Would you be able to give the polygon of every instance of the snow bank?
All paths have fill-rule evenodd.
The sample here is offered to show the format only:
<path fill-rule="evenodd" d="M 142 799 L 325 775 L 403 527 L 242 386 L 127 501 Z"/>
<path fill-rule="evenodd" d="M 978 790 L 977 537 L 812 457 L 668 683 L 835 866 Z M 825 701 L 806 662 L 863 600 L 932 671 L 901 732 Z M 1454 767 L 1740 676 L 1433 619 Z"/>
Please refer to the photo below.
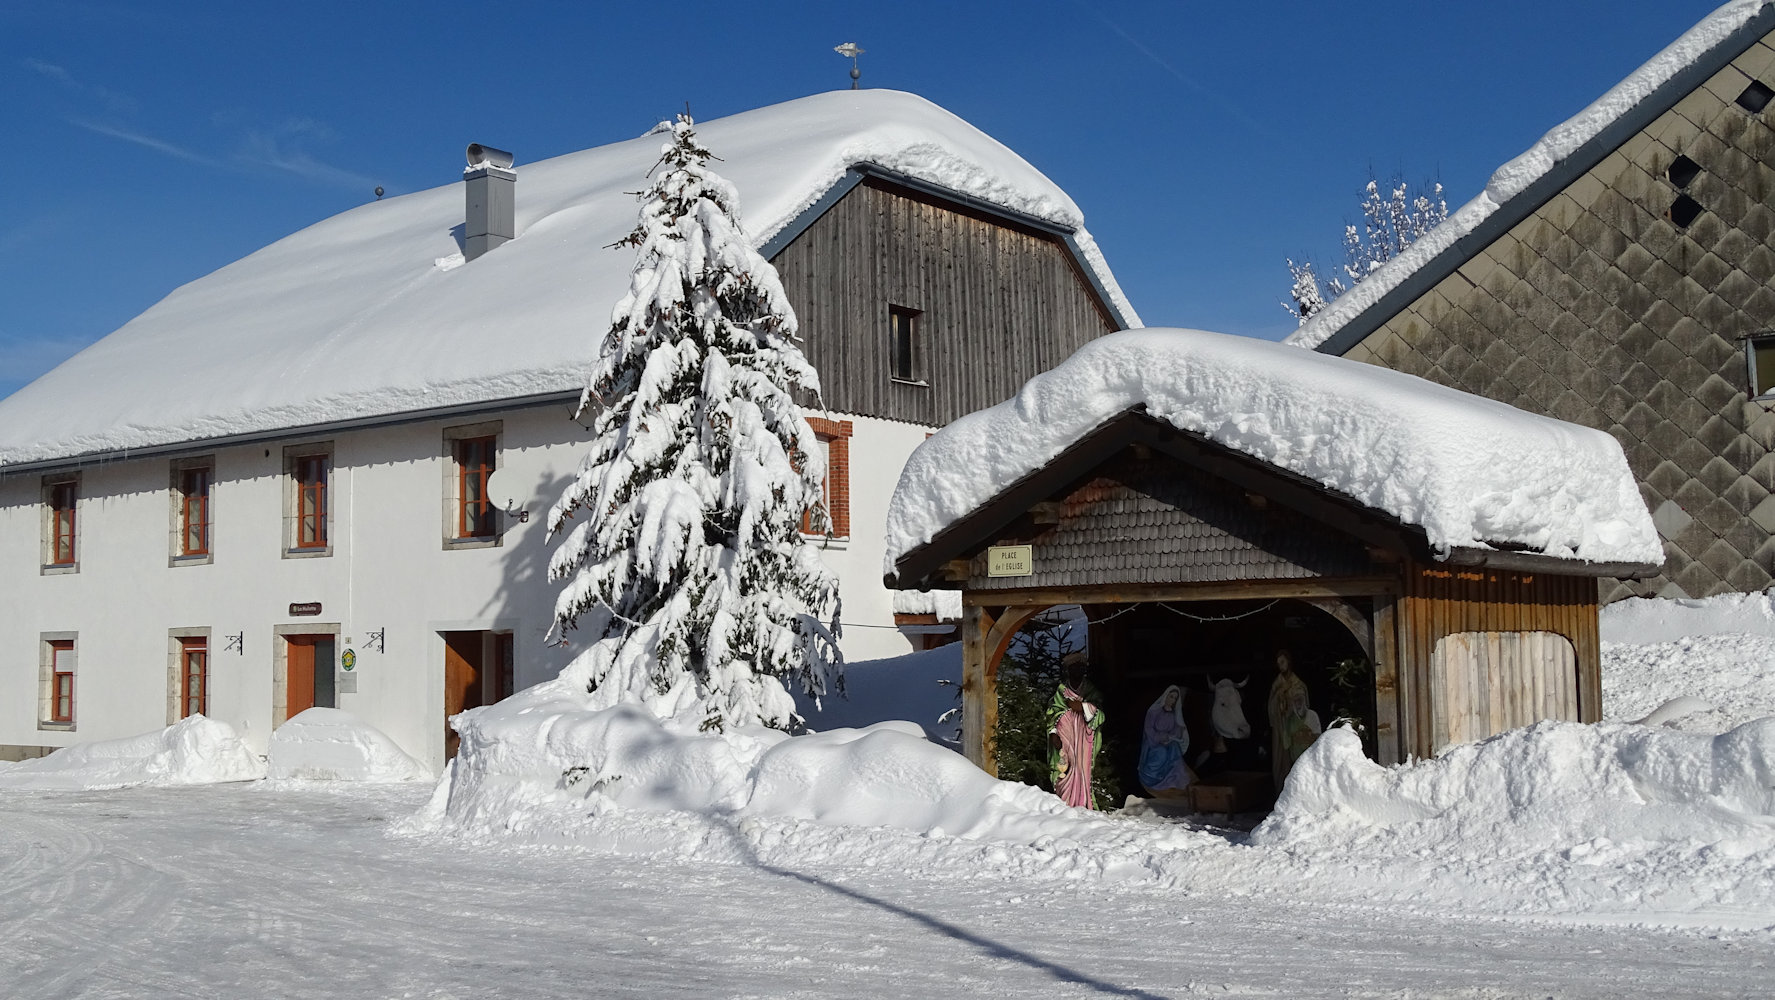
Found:
<path fill-rule="evenodd" d="M 1672 715 L 1665 725 L 1693 732 L 1717 733 L 1756 719 L 1775 716 L 1775 601 L 1767 594 L 1732 594 L 1703 599 L 1629 599 L 1609 605 L 1601 611 L 1604 717 L 1624 721 L 1642 718 L 1673 699 L 1692 698 L 1699 703 Z"/>
<path fill-rule="evenodd" d="M 1662 563 L 1662 547 L 1618 443 L 1603 432 L 1537 415 L 1390 370 L 1246 338 L 1197 331 L 1154 328 L 1107 335 L 1086 345 L 1060 366 L 1029 381 L 1013 399 L 958 420 L 922 443 L 907 462 L 889 508 L 884 572 L 893 573 L 897 559 L 1051 459 L 1102 423 L 1137 405 L 1161 419 L 1315 481 L 1422 528 L 1438 550 L 1506 543 L 1580 561 Z"/>
<path fill-rule="evenodd" d="M 1301 325 L 1284 343 L 1310 349 L 1318 346 L 1463 237 L 1475 230 L 1483 221 L 1671 79 L 1755 16 L 1769 0 L 1735 0 L 1723 5 L 1578 114 L 1550 130 L 1529 149 L 1496 170 L 1483 191 L 1436 228 L 1370 274 Z"/>
<path fill-rule="evenodd" d="M 559 392 L 576 394 L 585 385 L 589 331 L 599 330 L 630 280 L 633 252 L 606 249 L 635 225 L 637 191 L 660 155 L 661 136 L 649 135 L 517 167 L 516 239 L 465 265 L 451 228 L 464 218 L 461 183 L 369 203 L 323 221 L 176 290 L 124 326 L 0 403 L 0 465 Z M 915 95 L 885 90 L 828 92 L 698 124 L 699 137 L 721 158 L 720 171 L 740 191 L 746 231 L 760 247 L 860 164 L 871 164 L 1070 228 L 1083 224 L 1079 208 L 1058 186 L 1015 153 L 954 115 Z M 1131 326 L 1139 323 L 1087 231 L 1077 227 L 1074 236 L 1087 264 Z M 489 331 L 523 330 L 487 351 Z M 200 372 L 176 360 L 191 355 L 208 359 Z"/>
<path fill-rule="evenodd" d="M 1311 856 L 1341 856 L 1354 865 L 1391 864 L 1419 879 L 1509 895 L 1507 908 L 1522 911 L 1584 909 L 1635 912 L 1648 923 L 1672 913 L 1711 911 L 1715 920 L 1731 910 L 1758 927 L 1769 923 L 1768 891 L 1775 878 L 1775 719 L 1763 719 L 1715 737 L 1631 725 L 1546 722 L 1452 749 L 1436 759 L 1386 769 L 1364 758 L 1355 734 L 1342 728 L 1327 732 L 1294 767 L 1272 815 L 1252 835 L 1253 844 Z"/>
<path fill-rule="evenodd" d="M 944 714 L 960 706 L 958 695 L 961 678 L 961 643 L 953 643 L 940 647 L 891 658 L 846 663 L 844 671 L 845 696 L 827 696 L 817 701 L 804 695 L 795 694 L 796 707 L 810 729 L 820 731 L 844 728 L 860 728 L 894 720 L 912 720 L 920 726 L 927 737 L 937 742 L 953 741 L 958 724 L 939 722 Z"/>
<path fill-rule="evenodd" d="M 310 708 L 284 723 L 273 732 L 270 740 L 267 777 L 274 779 L 369 782 L 401 782 L 431 780 L 432 772 L 402 750 L 391 738 L 346 711 L 329 708 Z"/>
<path fill-rule="evenodd" d="M 533 842 L 582 844 L 629 853 L 669 853 L 722 861 L 755 861 L 761 851 L 808 861 L 877 856 L 883 863 L 911 857 L 931 842 L 971 844 L 963 853 L 1007 860 L 1009 848 L 1032 849 L 1022 863 L 1102 871 L 1109 865 L 1143 870 L 1144 861 L 1202 836 L 1183 829 L 1124 823 L 1068 807 L 1044 790 L 994 779 L 954 752 L 926 740 L 919 726 L 900 721 L 792 737 L 766 730 L 703 734 L 629 705 L 589 712 L 583 695 L 552 682 L 456 717 L 462 747 L 427 809 L 401 828 L 405 832 Z M 1056 860 L 1053 848 L 1070 844 L 1066 858 Z"/>
<path fill-rule="evenodd" d="M 60 790 L 100 790 L 144 785 L 169 786 L 255 780 L 264 777 L 264 766 L 228 725 L 195 714 L 163 730 L 133 737 L 68 746 L 42 758 L 0 765 L 0 788 Z"/>

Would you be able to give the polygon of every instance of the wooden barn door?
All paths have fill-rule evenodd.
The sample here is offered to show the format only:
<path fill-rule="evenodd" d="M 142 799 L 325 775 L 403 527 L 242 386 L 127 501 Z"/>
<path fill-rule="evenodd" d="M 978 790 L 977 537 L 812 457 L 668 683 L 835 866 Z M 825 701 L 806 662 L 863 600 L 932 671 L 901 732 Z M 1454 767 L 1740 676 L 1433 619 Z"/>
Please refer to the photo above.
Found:
<path fill-rule="evenodd" d="M 1431 667 L 1432 701 L 1437 707 L 1432 728 L 1436 753 L 1449 745 L 1481 740 L 1507 730 L 1550 719 L 1579 721 L 1578 673 L 1574 646 L 1562 635 L 1544 631 L 1518 632 L 1470 631 L 1444 636 L 1434 646 Z"/>

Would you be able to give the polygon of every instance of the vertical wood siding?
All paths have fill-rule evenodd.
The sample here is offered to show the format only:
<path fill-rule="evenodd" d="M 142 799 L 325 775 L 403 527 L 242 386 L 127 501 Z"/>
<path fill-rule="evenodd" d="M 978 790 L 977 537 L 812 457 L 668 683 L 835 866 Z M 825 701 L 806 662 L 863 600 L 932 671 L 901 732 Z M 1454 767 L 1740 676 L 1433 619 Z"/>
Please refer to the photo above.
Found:
<path fill-rule="evenodd" d="M 1486 569 L 1456 569 L 1413 564 L 1404 569 L 1404 593 L 1396 606 L 1402 669 L 1411 675 L 1400 679 L 1401 746 L 1422 757 L 1434 753 L 1437 732 L 1448 732 L 1447 703 L 1434 695 L 1440 683 L 1432 676 L 1438 642 L 1446 637 L 1469 632 L 1549 632 L 1569 640 L 1576 658 L 1577 718 L 1588 723 L 1600 720 L 1600 650 L 1597 616 L 1597 588 L 1594 578 L 1520 573 Z"/>
<path fill-rule="evenodd" d="M 1507 730 L 1549 719 L 1577 721 L 1579 700 L 1574 645 L 1563 636 L 1550 632 L 1489 632 L 1460 632 L 1442 638 L 1435 644 L 1430 671 L 1435 700 L 1440 708 L 1434 720 L 1432 744 L 1438 752 L 1451 744 L 1477 741 Z"/>
<path fill-rule="evenodd" d="M 973 215 L 872 179 L 856 187 L 773 260 L 798 317 L 804 350 L 822 378 L 824 404 L 828 409 L 938 426 L 1010 397 L 1031 377 L 1058 364 L 1087 341 L 1115 329 L 1109 315 L 1058 239 Z M 917 385 L 892 380 L 888 307 L 918 309 Z"/>

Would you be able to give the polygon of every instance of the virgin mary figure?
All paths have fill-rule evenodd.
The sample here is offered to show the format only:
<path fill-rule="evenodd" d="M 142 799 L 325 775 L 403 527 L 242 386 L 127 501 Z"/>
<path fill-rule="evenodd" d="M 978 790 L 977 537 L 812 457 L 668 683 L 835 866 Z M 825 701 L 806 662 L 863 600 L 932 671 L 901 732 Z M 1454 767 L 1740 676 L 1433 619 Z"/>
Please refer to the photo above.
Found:
<path fill-rule="evenodd" d="M 1150 794 L 1164 798 L 1180 797 L 1194 778 L 1183 758 L 1189 746 L 1189 736 L 1183 714 L 1183 691 L 1178 685 L 1170 685 L 1146 712 L 1138 770 L 1140 781 Z"/>

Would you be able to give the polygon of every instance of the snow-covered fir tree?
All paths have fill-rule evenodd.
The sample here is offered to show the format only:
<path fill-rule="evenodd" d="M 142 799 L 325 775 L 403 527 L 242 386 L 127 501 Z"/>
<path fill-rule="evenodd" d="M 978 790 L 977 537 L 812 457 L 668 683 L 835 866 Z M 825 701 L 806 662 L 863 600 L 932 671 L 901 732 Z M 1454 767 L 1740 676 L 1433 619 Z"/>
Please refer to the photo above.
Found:
<path fill-rule="evenodd" d="M 548 517 L 551 532 L 567 531 L 550 562 L 550 579 L 567 582 L 556 600 L 556 624 L 564 636 L 592 640 L 567 669 L 585 683 L 597 707 L 639 701 L 664 718 L 688 719 L 711 731 L 753 723 L 787 730 L 799 723 L 785 681 L 817 696 L 841 684 L 837 581 L 803 531 L 804 515 L 823 529 L 823 454 L 797 403 L 798 394 L 818 398 L 818 377 L 798 348 L 796 321 L 773 268 L 753 247 L 738 223 L 736 189 L 707 167 L 712 155 L 696 138 L 688 115 L 660 129 L 670 135 L 632 232 L 618 244 L 639 249 L 628 292 L 616 306 L 579 407 L 594 416 L 592 449 Z"/>
<path fill-rule="evenodd" d="M 1368 182 L 1361 205 L 1363 224 L 1346 224 L 1343 242 L 1345 261 L 1342 269 L 1350 284 L 1338 278 L 1321 279 L 1310 260 L 1298 264 L 1291 258 L 1286 261 L 1291 280 L 1290 298 L 1281 304 L 1302 322 L 1445 220 L 1448 212 L 1441 183 L 1433 182 L 1411 194 L 1406 183 L 1396 174 L 1384 197 L 1380 185 L 1372 176 Z"/>

